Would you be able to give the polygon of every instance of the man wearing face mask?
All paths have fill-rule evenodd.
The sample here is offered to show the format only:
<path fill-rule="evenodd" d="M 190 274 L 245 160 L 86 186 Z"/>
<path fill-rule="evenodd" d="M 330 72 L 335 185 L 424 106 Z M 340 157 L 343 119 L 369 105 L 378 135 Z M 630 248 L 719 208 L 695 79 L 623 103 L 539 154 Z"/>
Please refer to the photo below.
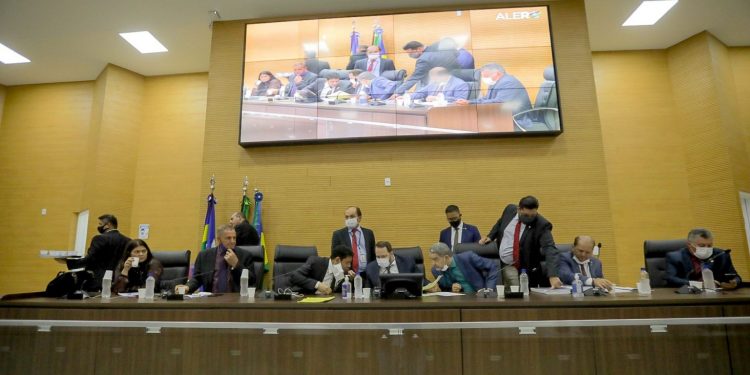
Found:
<path fill-rule="evenodd" d="M 345 227 L 333 232 L 332 239 L 332 250 L 340 245 L 344 245 L 350 248 L 353 252 L 354 256 L 351 269 L 358 274 L 364 274 L 367 264 L 375 260 L 375 237 L 373 231 L 369 229 L 361 227 L 360 223 L 362 218 L 362 213 L 359 207 L 352 206 L 345 209 Z"/>
<path fill-rule="evenodd" d="M 442 275 L 442 278 L 437 282 L 441 290 L 457 293 L 472 293 L 479 292 L 486 289 L 494 290 L 496 286 L 498 277 L 498 271 L 495 263 L 470 251 L 456 254 L 444 243 L 438 242 L 430 247 L 429 254 L 433 264 L 432 273 L 435 278 Z"/>
<path fill-rule="evenodd" d="M 295 292 L 300 292 L 304 294 L 312 294 L 327 295 L 340 291 L 341 285 L 346 275 L 350 275 L 350 282 L 354 274 L 351 269 L 353 251 L 346 245 L 337 245 L 332 250 L 331 258 L 312 256 L 308 258 L 305 264 L 290 274 L 289 279 Z"/>
<path fill-rule="evenodd" d="M 121 234 L 118 230 L 118 222 L 116 216 L 109 214 L 104 214 L 98 218 L 98 224 L 97 228 L 99 235 L 94 236 L 91 241 L 89 248 L 85 256 L 79 259 L 66 259 L 61 261 L 66 262 L 69 269 L 84 268 L 89 271 L 93 271 L 93 279 L 89 281 L 84 285 L 84 289 L 91 291 L 96 291 L 101 289 L 101 281 L 106 270 L 114 270 L 122 257 L 125 247 L 131 239 Z"/>
<path fill-rule="evenodd" d="M 448 70 L 459 69 L 460 67 L 457 61 L 458 51 L 450 46 L 442 45 L 438 42 L 426 47 L 421 43 L 417 41 L 412 41 L 404 45 L 403 49 L 410 57 L 416 60 L 414 71 L 408 77 L 396 90 L 396 95 L 402 95 L 412 87 L 419 83 L 420 87 L 425 86 L 429 83 L 429 74 L 430 70 L 436 67 L 442 67 Z"/>
<path fill-rule="evenodd" d="M 552 234 L 552 224 L 538 213 L 539 202 L 534 196 L 527 196 L 521 199 L 518 206 L 511 204 L 507 205 L 498 221 L 493 227 L 488 236 L 480 240 L 479 244 L 485 244 L 493 241 L 497 242 L 502 268 L 503 285 L 519 285 L 519 274 L 521 269 L 526 269 L 529 277 L 529 286 L 534 287 L 538 286 L 545 287 L 549 286 L 557 288 L 563 285 L 558 275 L 557 258 L 558 252 Z M 543 272 L 541 263 L 545 259 L 547 275 Z"/>
<path fill-rule="evenodd" d="M 449 246 L 455 252 L 455 245 L 461 243 L 476 243 L 480 241 L 481 237 L 480 233 L 477 227 L 463 222 L 461 213 L 458 206 L 454 205 L 448 205 L 445 210 L 446 218 L 450 225 L 448 228 L 443 229 L 440 233 L 439 241 Z"/>
<path fill-rule="evenodd" d="M 469 94 L 469 85 L 462 80 L 451 75 L 449 71 L 442 67 L 437 67 L 430 70 L 430 83 L 416 91 L 412 94 L 411 98 L 415 100 L 419 99 L 430 102 L 438 100 L 441 93 L 447 102 L 454 102 L 459 99 L 467 99 Z"/>
<path fill-rule="evenodd" d="M 394 62 L 391 60 L 386 58 L 382 58 L 380 49 L 377 45 L 367 47 L 367 58 L 360 60 L 355 63 L 354 68 L 363 71 L 369 72 L 378 77 L 385 71 L 396 70 Z"/>
<path fill-rule="evenodd" d="M 579 274 L 581 280 L 584 285 L 598 288 L 611 290 L 613 287 L 613 283 L 604 278 L 603 271 L 602 262 L 593 256 L 593 252 L 595 245 L 594 239 L 590 236 L 578 236 L 574 239 L 572 251 L 565 253 L 559 255 L 559 274 L 563 283 L 567 285 L 571 285 L 575 278 L 575 274 Z"/>
<path fill-rule="evenodd" d="M 370 98 L 378 100 L 385 100 L 392 96 L 397 87 L 398 83 L 387 79 L 383 77 L 377 77 L 368 72 L 363 72 L 357 77 L 361 87 L 358 92 L 358 95 L 365 95 Z"/>
<path fill-rule="evenodd" d="M 696 228 L 689 232 L 687 240 L 687 247 L 666 254 L 666 279 L 669 286 L 680 287 L 684 285 L 689 285 L 689 281 L 702 281 L 702 269 L 705 264 L 712 270 L 716 284 L 723 289 L 736 289 L 742 281 L 734 267 L 729 253 L 719 249 L 713 248 L 713 235 L 708 229 Z"/>
<path fill-rule="evenodd" d="M 415 262 L 412 258 L 399 255 L 394 253 L 392 246 L 389 241 L 379 241 L 375 246 L 375 252 L 376 260 L 367 264 L 365 281 L 367 287 L 380 287 L 380 275 L 385 274 L 410 273 L 420 273 Z"/>

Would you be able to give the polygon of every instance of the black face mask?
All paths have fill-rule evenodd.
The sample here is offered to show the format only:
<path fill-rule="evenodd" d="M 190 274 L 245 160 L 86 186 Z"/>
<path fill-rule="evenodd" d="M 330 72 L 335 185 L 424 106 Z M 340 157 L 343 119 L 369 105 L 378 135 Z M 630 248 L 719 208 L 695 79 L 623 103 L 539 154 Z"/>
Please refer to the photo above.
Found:
<path fill-rule="evenodd" d="M 529 225 L 535 221 L 536 220 L 536 216 L 533 216 L 519 215 L 519 220 L 524 224 Z"/>
<path fill-rule="evenodd" d="M 453 228 L 457 228 L 460 225 L 461 221 L 462 220 L 459 220 L 455 221 L 449 221 L 449 223 Z"/>
<path fill-rule="evenodd" d="M 104 225 L 97 227 L 97 231 L 101 234 L 103 234 L 106 230 Z"/>

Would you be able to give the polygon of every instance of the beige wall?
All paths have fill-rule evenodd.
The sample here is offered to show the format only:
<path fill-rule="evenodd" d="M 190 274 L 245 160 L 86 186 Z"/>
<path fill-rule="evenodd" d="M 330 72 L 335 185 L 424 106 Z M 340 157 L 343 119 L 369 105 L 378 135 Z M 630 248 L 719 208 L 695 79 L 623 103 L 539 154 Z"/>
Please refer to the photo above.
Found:
<path fill-rule="evenodd" d="M 2 125 L 3 112 L 5 100 L 7 90 L 5 86 L 4 85 L 0 85 L 0 128 Z"/>

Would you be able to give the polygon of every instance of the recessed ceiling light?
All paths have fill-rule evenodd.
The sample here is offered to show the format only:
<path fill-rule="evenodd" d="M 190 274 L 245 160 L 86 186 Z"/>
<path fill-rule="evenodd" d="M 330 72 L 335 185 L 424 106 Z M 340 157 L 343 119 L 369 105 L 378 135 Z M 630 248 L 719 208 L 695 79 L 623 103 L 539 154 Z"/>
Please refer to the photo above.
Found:
<path fill-rule="evenodd" d="M 634 26 L 653 25 L 669 11 L 679 0 L 660 0 L 658 1 L 643 1 L 640 5 L 621 26 Z"/>
<path fill-rule="evenodd" d="M 4 45 L 0 42 L 0 61 L 4 64 L 27 63 L 31 61 L 30 60 Z"/>
<path fill-rule="evenodd" d="M 155 53 L 168 51 L 166 47 L 159 42 L 149 31 L 140 31 L 138 32 L 120 33 L 119 35 L 139 51 L 144 54 L 149 53 Z"/>

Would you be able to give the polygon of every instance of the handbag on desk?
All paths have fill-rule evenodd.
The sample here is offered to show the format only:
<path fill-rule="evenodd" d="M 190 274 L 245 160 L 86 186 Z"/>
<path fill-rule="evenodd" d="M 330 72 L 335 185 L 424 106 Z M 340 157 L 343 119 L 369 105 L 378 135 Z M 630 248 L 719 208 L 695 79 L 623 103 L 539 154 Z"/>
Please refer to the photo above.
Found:
<path fill-rule="evenodd" d="M 92 272 L 80 269 L 81 270 L 60 271 L 55 278 L 48 283 L 45 293 L 47 297 L 60 297 L 75 293 L 77 291 L 81 290 L 84 284 L 93 278 Z"/>

